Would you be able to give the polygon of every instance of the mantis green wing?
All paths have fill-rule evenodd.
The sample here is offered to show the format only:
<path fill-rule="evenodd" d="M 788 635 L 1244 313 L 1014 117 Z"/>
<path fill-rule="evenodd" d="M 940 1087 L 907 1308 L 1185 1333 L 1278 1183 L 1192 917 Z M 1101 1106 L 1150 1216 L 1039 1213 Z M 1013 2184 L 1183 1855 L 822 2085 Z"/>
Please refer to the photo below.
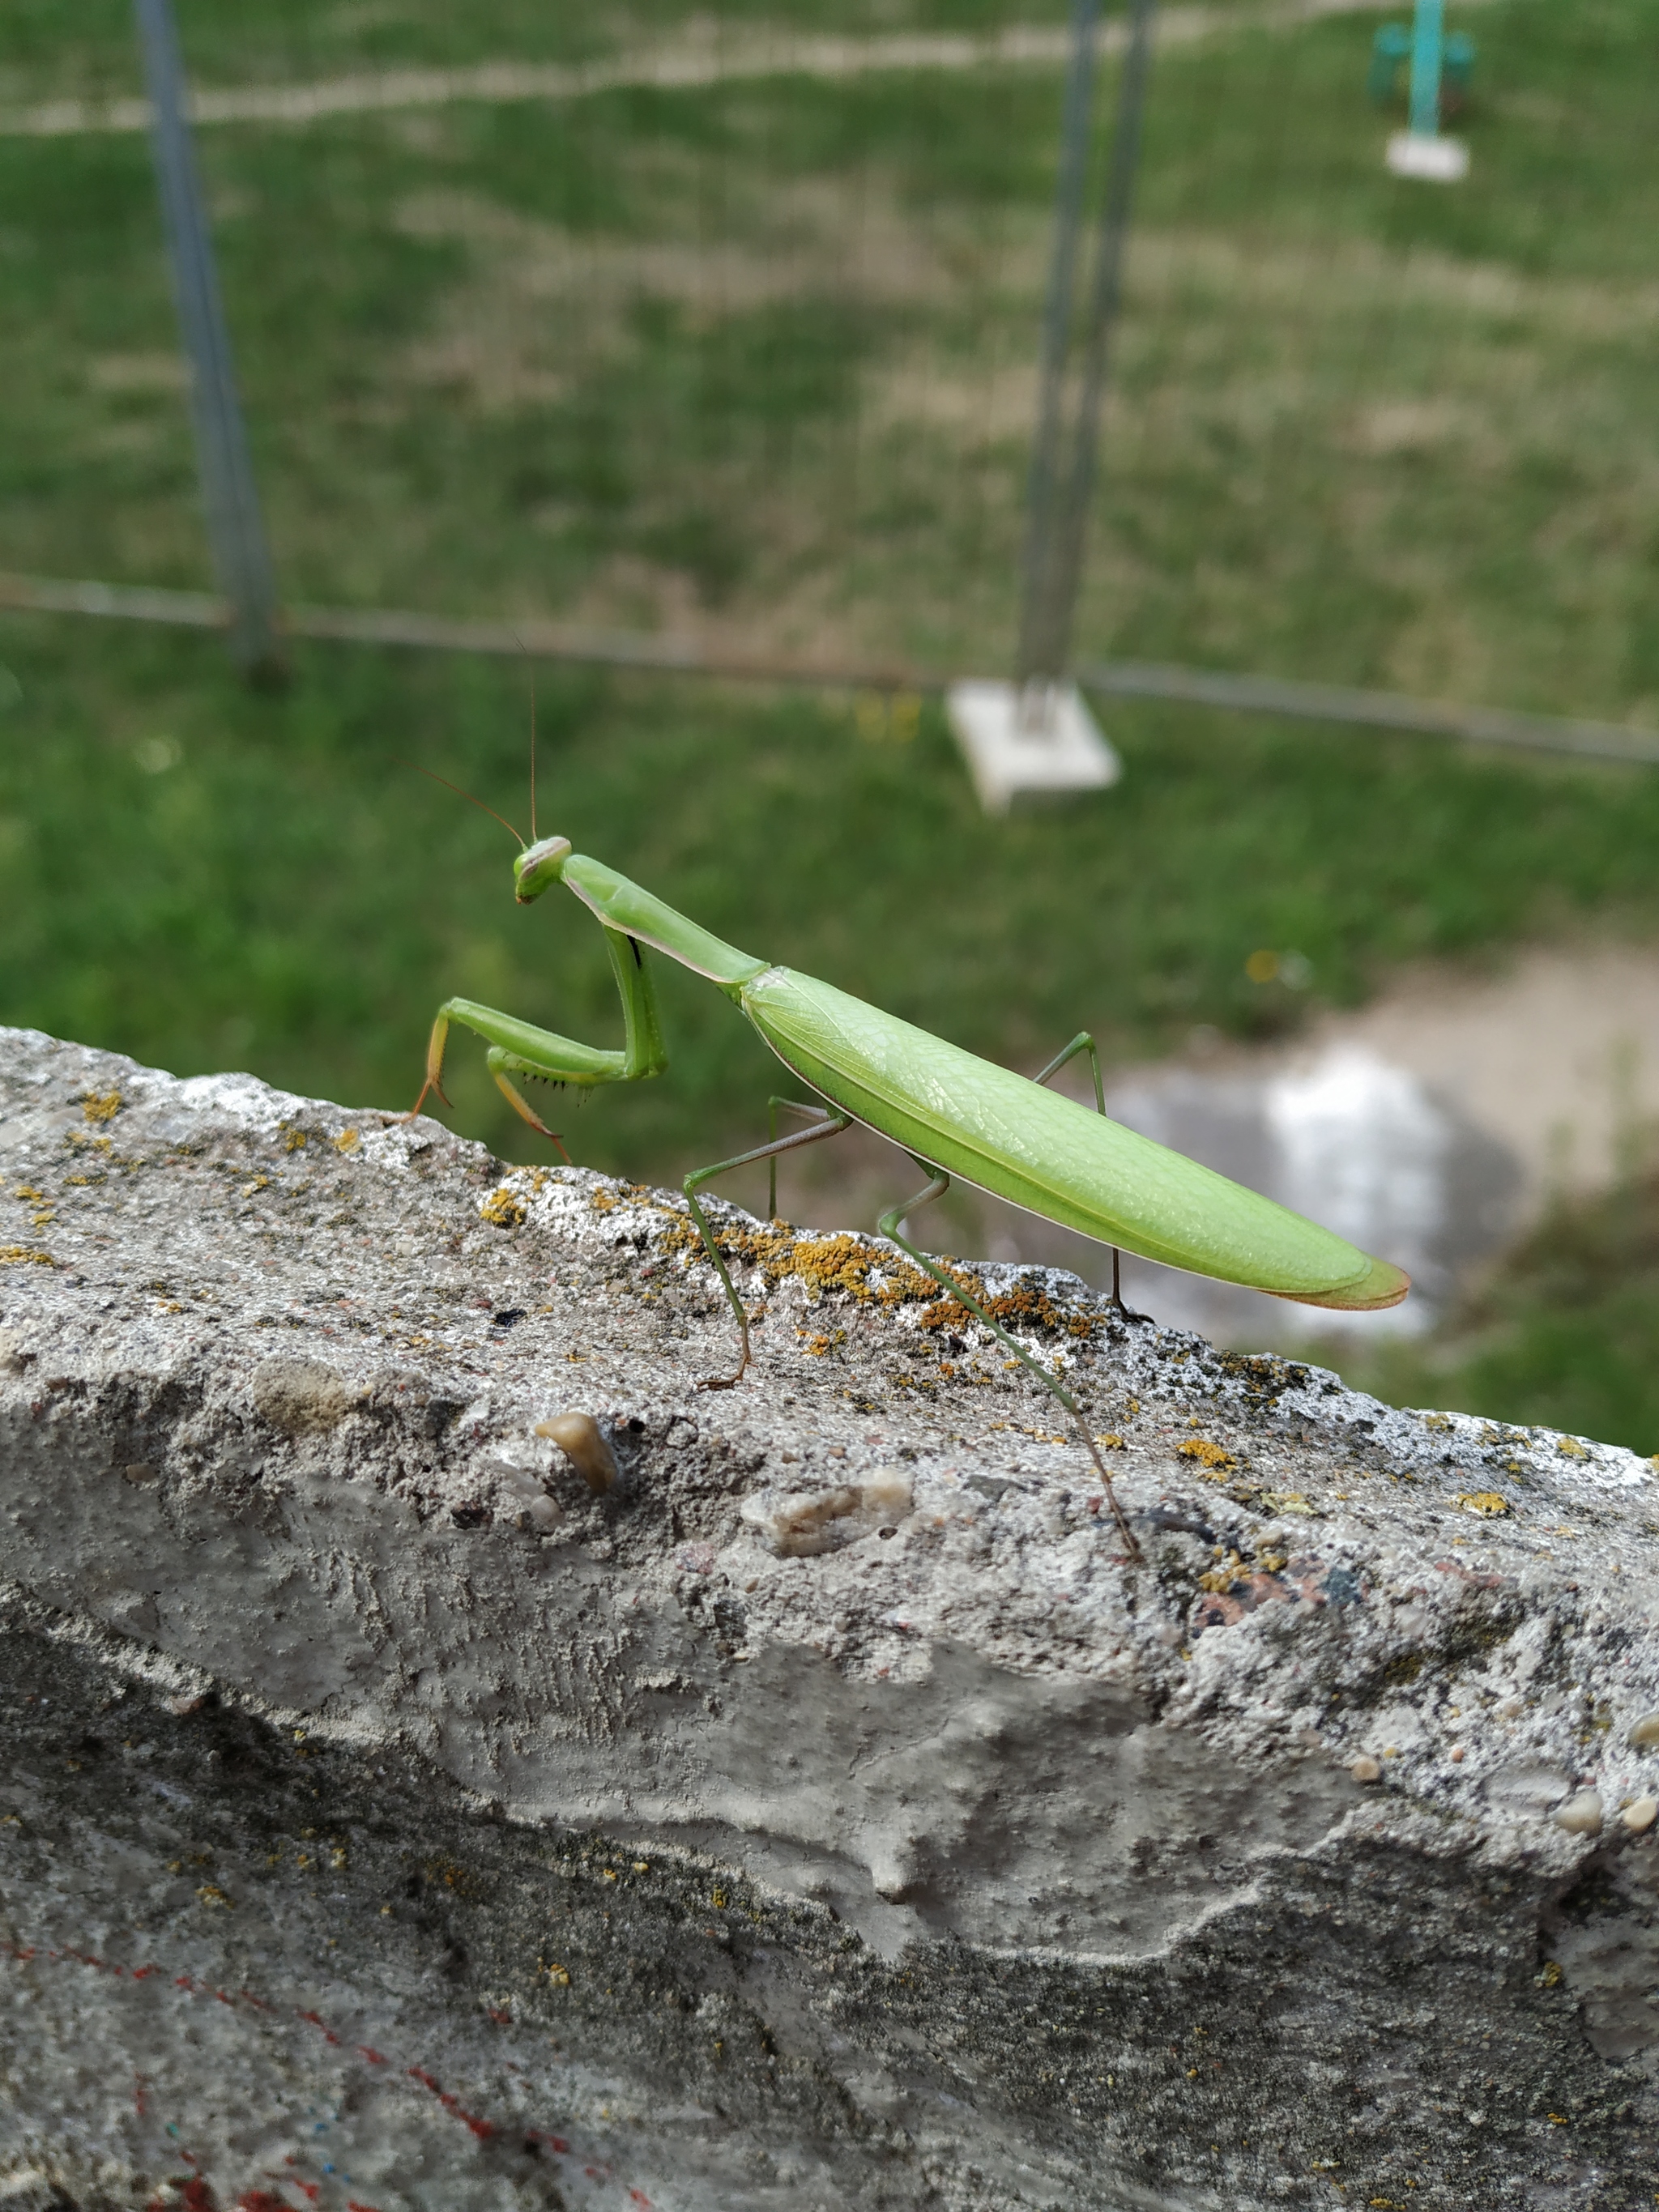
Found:
<path fill-rule="evenodd" d="M 836 1106 L 945 1172 L 1041 1216 L 1153 1261 L 1314 1305 L 1362 1311 L 1398 1304 L 1410 1285 L 1405 1272 L 1255 1192 L 1075 1103 L 811 977 L 777 966 L 745 980 L 736 994 L 745 1013 L 781 1059 Z"/>

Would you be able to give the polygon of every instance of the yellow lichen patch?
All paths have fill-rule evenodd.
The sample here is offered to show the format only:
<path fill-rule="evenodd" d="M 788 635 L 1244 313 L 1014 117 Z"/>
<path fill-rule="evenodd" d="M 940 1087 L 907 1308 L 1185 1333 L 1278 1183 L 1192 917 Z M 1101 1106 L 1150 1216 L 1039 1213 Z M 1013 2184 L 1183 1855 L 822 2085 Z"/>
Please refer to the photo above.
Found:
<path fill-rule="evenodd" d="M 349 1127 L 338 1133 L 331 1140 L 335 1149 L 342 1154 L 357 1148 L 361 1140 L 359 1131 L 354 1127 Z"/>
<path fill-rule="evenodd" d="M 1487 1492 L 1459 1494 L 1454 1502 L 1462 1509 L 1484 1517 L 1494 1517 L 1506 1514 L 1510 1510 L 1510 1504 L 1499 1492 Z"/>
<path fill-rule="evenodd" d="M 1063 1333 L 1087 1338 L 1094 1325 L 1088 1316 L 1064 1316 L 1039 1286 L 1023 1279 L 1014 1291 L 991 1298 L 980 1292 L 977 1302 L 1003 1327 L 1035 1328 L 1045 1334 Z M 936 1299 L 921 1316 L 923 1327 L 955 1328 L 969 1324 L 975 1316 L 956 1298 Z"/>
<path fill-rule="evenodd" d="M 836 1294 L 886 1309 L 921 1304 L 921 1326 L 950 1331 L 972 1327 L 978 1317 L 959 1297 L 941 1294 L 937 1281 L 906 1259 L 876 1249 L 850 1232 L 799 1237 L 781 1222 L 752 1231 L 732 1225 L 723 1228 L 717 1239 L 723 1260 L 741 1267 L 759 1268 L 770 1288 L 793 1276 L 817 1296 Z M 1023 1280 L 1011 1291 L 992 1297 L 965 1273 L 959 1279 L 963 1292 L 1001 1326 L 1087 1336 L 1094 1325 L 1089 1316 L 1065 1315 L 1036 1285 Z M 696 1259 L 704 1249 L 695 1225 L 682 1217 L 665 1233 L 658 1249 L 665 1256 L 684 1253 Z"/>
<path fill-rule="evenodd" d="M 526 1209 L 523 1200 L 504 1184 L 481 1201 L 478 1207 L 480 1218 L 494 1225 L 504 1229 L 516 1228 L 526 1218 Z"/>
<path fill-rule="evenodd" d="M 307 1141 L 307 1133 L 300 1128 L 289 1127 L 283 1132 L 283 1150 L 291 1153 L 306 1147 Z"/>
<path fill-rule="evenodd" d="M 1207 1439 L 1194 1437 L 1183 1440 L 1176 1448 L 1178 1455 L 1198 1461 L 1207 1470 L 1217 1475 L 1237 1466 L 1236 1456 L 1221 1446 Z"/>
<path fill-rule="evenodd" d="M 53 1263 L 51 1256 L 43 1251 L 18 1245 L 0 1247 L 0 1266 L 33 1264 L 51 1267 Z"/>
<path fill-rule="evenodd" d="M 118 1090 L 105 1094 L 89 1093 L 81 1102 L 84 1120 L 94 1124 L 111 1121 L 123 1104 L 122 1095 Z"/>
<path fill-rule="evenodd" d="M 234 1901 L 218 1885 L 210 1883 L 198 1887 L 196 1894 L 206 1905 L 234 1910 Z"/>
<path fill-rule="evenodd" d="M 1093 1441 L 1100 1447 L 1110 1449 L 1127 1449 L 1124 1437 L 1114 1431 L 1096 1436 Z"/>
<path fill-rule="evenodd" d="M 1455 1426 L 1450 1418 L 1443 1413 L 1428 1413 L 1421 1416 L 1425 1426 L 1433 1431 L 1449 1431 Z"/>
<path fill-rule="evenodd" d="M 538 1960 L 538 1971 L 551 1984 L 556 1986 L 569 1987 L 571 1977 L 563 1964 Z"/>
<path fill-rule="evenodd" d="M 1591 1455 L 1586 1446 L 1574 1437 L 1562 1437 L 1557 1439 L 1556 1448 L 1558 1452 L 1571 1458 L 1582 1460 L 1589 1458 Z"/>
<path fill-rule="evenodd" d="M 603 1189 L 597 1189 L 591 1194 L 590 1204 L 592 1210 L 601 1212 L 607 1212 L 616 1208 L 620 1202 L 614 1194 Z"/>
<path fill-rule="evenodd" d="M 1200 1575 L 1199 1580 L 1200 1588 L 1213 1594 L 1227 1595 L 1237 1584 L 1249 1582 L 1250 1571 L 1235 1548 L 1224 1562 L 1217 1567 Z"/>

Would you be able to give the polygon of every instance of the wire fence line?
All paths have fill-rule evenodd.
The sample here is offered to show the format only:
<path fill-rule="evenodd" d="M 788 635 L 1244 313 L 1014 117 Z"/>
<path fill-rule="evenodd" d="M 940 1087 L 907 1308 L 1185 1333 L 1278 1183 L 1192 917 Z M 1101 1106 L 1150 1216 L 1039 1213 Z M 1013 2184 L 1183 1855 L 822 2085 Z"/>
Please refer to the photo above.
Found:
<path fill-rule="evenodd" d="M 1036 356 L 1051 241 L 1058 82 L 1077 25 L 1018 20 L 837 33 L 719 20 L 586 59 L 323 70 L 307 36 L 228 37 L 204 9 L 196 33 L 221 82 L 180 91 L 179 118 L 249 128 L 200 142 L 274 565 L 271 635 L 559 655 L 621 666 L 893 689 L 1016 668 L 1022 483 L 1043 410 Z M 1632 761 L 1653 758 L 1659 678 L 1640 549 L 1659 526 L 1659 492 L 1632 458 L 1650 426 L 1654 283 L 1643 257 L 1643 121 L 1590 28 L 1524 0 L 1474 0 L 1498 53 L 1462 198 L 1383 180 L 1384 118 L 1366 109 L 1370 21 L 1391 0 L 1225 0 L 1160 10 L 1133 231 L 1111 188 L 1111 100 L 1085 127 L 1077 188 L 1116 245 L 1062 316 L 1073 359 L 1103 358 L 1101 272 L 1116 307 L 1100 482 L 1058 534 L 1091 550 L 1077 614 L 1078 670 L 1097 691 Z M 209 593 L 173 415 L 204 380 L 179 378 L 155 311 L 159 258 L 136 252 L 131 155 L 52 144 L 152 126 L 147 100 L 46 100 L 0 113 L 33 224 L 61 201 L 60 291 L 32 319 L 42 454 L 17 472 L 4 605 L 223 629 L 227 605 L 258 601 L 216 550 Z M 380 112 L 544 101 L 549 117 L 458 113 L 380 131 Z M 1097 48 L 1127 62 L 1131 0 L 1115 0 Z M 684 96 L 582 111 L 586 96 L 646 88 Z M 129 58 L 112 39 L 89 81 L 118 85 Z M 1498 695 L 1553 714 L 1443 704 Z"/>
<path fill-rule="evenodd" d="M 622 89 L 693 90 L 771 77 L 803 76 L 834 81 L 886 73 L 965 72 L 1014 67 L 1057 68 L 1067 59 L 1072 35 L 1063 26 L 1011 24 L 986 33 L 890 33 L 860 37 L 805 35 L 775 27 L 720 35 L 713 25 L 677 42 L 575 64 L 535 64 L 503 60 L 451 68 L 386 70 L 308 83 L 195 88 L 187 106 L 195 125 L 240 123 L 304 125 L 331 117 L 473 103 L 566 101 Z M 1259 9 L 1180 5 L 1161 12 L 1155 43 L 1177 46 L 1240 32 L 1291 30 L 1326 18 L 1383 11 L 1400 0 L 1283 0 Z M 0 110 L 0 136 L 37 137 L 143 132 L 154 124 L 154 111 L 147 99 L 128 96 L 106 100 L 67 98 Z M 1102 27 L 1101 46 L 1109 54 L 1127 49 L 1127 24 L 1115 21 Z M 1492 4 L 1492 0 L 1462 0 L 1464 6 Z"/>
<path fill-rule="evenodd" d="M 617 669 L 842 690 L 942 695 L 963 674 L 908 665 L 855 665 L 713 648 L 694 639 L 593 632 L 546 621 L 441 617 L 410 610 L 354 609 L 295 605 L 280 611 L 277 630 L 293 638 L 513 658 L 530 657 Z M 1163 700 L 1249 714 L 1287 717 L 1333 726 L 1364 726 L 1474 744 L 1644 765 L 1659 765 L 1659 733 L 1607 722 L 1466 707 L 1385 692 L 1159 665 L 1109 661 L 1084 664 L 1075 672 L 1081 685 L 1103 696 Z M 0 574 L 0 607 L 21 612 L 59 613 L 223 632 L 232 625 L 231 603 L 210 593 Z"/>

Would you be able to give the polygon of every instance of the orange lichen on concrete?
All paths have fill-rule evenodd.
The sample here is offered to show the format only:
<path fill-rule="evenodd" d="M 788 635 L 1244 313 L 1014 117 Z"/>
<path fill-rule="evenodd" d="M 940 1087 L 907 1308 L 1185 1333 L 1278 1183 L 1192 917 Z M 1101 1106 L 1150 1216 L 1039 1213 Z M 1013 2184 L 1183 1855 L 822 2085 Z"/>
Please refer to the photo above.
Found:
<path fill-rule="evenodd" d="M 1233 1468 L 1237 1464 L 1235 1455 L 1221 1446 L 1209 1440 L 1196 1437 L 1184 1440 L 1176 1448 L 1179 1455 L 1200 1462 L 1206 1470 L 1223 1471 Z"/>
<path fill-rule="evenodd" d="M 904 1257 L 884 1251 L 850 1231 L 802 1237 L 781 1222 L 750 1231 L 727 1224 L 717 1232 L 720 1255 L 729 1264 L 760 1269 L 770 1289 L 788 1277 L 799 1279 L 816 1296 L 838 1295 L 884 1310 L 920 1304 L 921 1327 L 951 1331 L 972 1326 L 977 1317 L 962 1298 L 942 1295 L 935 1280 Z M 1089 1316 L 1063 1313 L 1038 1284 L 1023 1279 L 1010 1291 L 993 1296 L 964 1272 L 960 1279 L 963 1293 L 1004 1327 L 1087 1337 L 1094 1326 Z M 704 1249 L 694 1224 L 681 1218 L 666 1231 L 657 1247 L 666 1256 L 683 1254 L 695 1260 Z"/>

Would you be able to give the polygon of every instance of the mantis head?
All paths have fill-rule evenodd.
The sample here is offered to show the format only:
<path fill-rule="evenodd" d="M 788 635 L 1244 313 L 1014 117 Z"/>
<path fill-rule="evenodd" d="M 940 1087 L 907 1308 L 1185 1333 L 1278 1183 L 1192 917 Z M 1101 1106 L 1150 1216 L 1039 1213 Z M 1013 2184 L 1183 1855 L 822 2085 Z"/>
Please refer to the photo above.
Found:
<path fill-rule="evenodd" d="M 556 836 L 539 840 L 522 851 L 514 860 L 515 896 L 520 903 L 530 903 L 562 877 L 564 860 L 573 850 L 569 839 Z"/>

